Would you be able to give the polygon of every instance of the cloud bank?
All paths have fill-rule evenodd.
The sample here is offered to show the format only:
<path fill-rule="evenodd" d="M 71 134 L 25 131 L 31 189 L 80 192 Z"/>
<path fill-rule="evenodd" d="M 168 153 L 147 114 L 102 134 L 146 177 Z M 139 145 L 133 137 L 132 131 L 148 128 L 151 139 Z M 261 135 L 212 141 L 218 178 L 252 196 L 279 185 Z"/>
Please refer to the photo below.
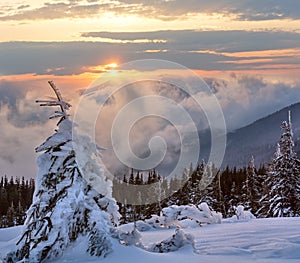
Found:
<path fill-rule="evenodd" d="M 260 70 L 276 68 L 280 69 L 289 68 L 299 69 L 300 59 L 300 33 L 263 31 L 256 32 L 242 31 L 217 31 L 173 30 L 168 31 L 140 32 L 86 32 L 81 34 L 89 39 L 94 39 L 99 41 L 97 42 L 0 42 L 0 74 L 7 75 L 32 73 L 40 75 L 46 74 L 59 75 L 66 75 L 79 74 L 87 71 L 98 65 L 104 65 L 116 59 L 119 63 L 142 59 L 162 59 L 176 62 L 192 69 L 213 70 Z M 120 43 L 101 42 L 98 38 L 108 38 L 121 41 Z M 131 42 L 127 43 L 122 41 L 140 40 L 145 38 L 149 41 L 140 43 Z M 162 39 L 162 42 L 156 42 L 155 39 Z"/>
<path fill-rule="evenodd" d="M 253 21 L 262 20 L 287 19 L 300 19 L 300 5 L 299 1 L 291 0 L 266 0 L 262 1 L 244 0 L 239 1 L 225 0 L 213 0 L 209 1 L 203 0 L 174 0 L 168 1 L 164 0 L 146 1 L 129 0 L 109 1 L 92 0 L 84 1 L 58 1 L 46 2 L 40 7 L 34 7 L 30 8 L 28 5 L 20 5 L 15 7 L 11 7 L 12 11 L 7 14 L 0 16 L 0 20 L 4 21 L 19 20 L 43 20 L 67 18 L 83 18 L 102 15 L 106 12 L 111 12 L 116 15 L 131 14 L 163 20 L 178 19 L 182 19 L 192 15 L 201 14 L 230 16 L 234 20 L 249 20 Z"/>
<path fill-rule="evenodd" d="M 36 171 L 34 148 L 38 145 L 52 133 L 55 127 L 56 121 L 48 121 L 48 117 L 53 109 L 41 108 L 33 102 L 36 100 L 52 94 L 45 80 L 35 81 L 28 80 L 22 82 L 2 81 L 0 88 L 0 101 L 1 147 L 0 160 L 1 174 L 35 177 Z M 250 123 L 292 103 L 299 102 L 300 94 L 300 81 L 290 82 L 274 81 L 261 77 L 237 73 L 233 74 L 227 73 L 217 78 L 204 78 L 221 104 L 223 110 L 228 130 L 230 131 Z M 131 134 L 131 142 L 133 151 L 140 156 L 147 156 L 149 138 L 156 134 L 166 139 L 168 150 L 164 163 L 165 167 L 172 167 L 180 148 L 178 135 L 170 123 L 154 118 L 143 120 L 134 127 Z M 99 144 L 109 149 L 104 154 L 106 163 L 117 168 L 122 167 L 117 165 L 114 157 L 109 152 L 110 148 L 109 140 L 110 136 L 110 127 L 115 115 L 124 104 L 143 93 L 136 86 L 137 93 L 131 92 L 116 94 L 106 105 L 103 113 L 99 119 L 97 129 Z M 164 86 L 156 86 L 152 92 L 160 95 L 169 97 L 187 109 L 200 130 L 207 127 L 203 115 L 199 114 L 199 107 L 189 98 L 177 89 Z M 76 110 L 76 102 L 78 98 L 78 90 L 85 88 L 76 82 L 63 86 L 57 81 L 58 85 L 67 98 L 72 100 L 73 110 Z"/>

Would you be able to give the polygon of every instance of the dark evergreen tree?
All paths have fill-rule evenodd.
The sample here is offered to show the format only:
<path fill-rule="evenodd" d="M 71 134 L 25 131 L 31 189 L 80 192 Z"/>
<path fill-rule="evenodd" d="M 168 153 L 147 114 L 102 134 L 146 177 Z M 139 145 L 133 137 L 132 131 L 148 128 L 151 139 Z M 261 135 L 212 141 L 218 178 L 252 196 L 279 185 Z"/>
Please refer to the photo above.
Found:
<path fill-rule="evenodd" d="M 264 216 L 269 217 L 281 217 L 300 216 L 300 162 L 295 153 L 293 148 L 294 146 L 291 120 L 289 111 L 288 122 L 284 121 L 281 126 L 282 132 L 281 136 L 274 159 L 270 166 L 268 175 L 267 186 L 268 191 L 262 199 L 263 205 L 259 212 Z"/>
<path fill-rule="evenodd" d="M 18 205 L 15 211 L 15 225 L 22 225 L 24 223 L 25 219 L 25 212 L 26 212 L 23 207 L 21 203 L 21 200 L 20 202 L 19 200 Z"/>
<path fill-rule="evenodd" d="M 218 208 L 219 212 L 223 204 L 222 203 L 222 191 L 220 187 L 219 180 L 219 171 L 210 163 L 205 166 L 204 170 L 203 175 L 200 182 L 200 199 L 197 204 L 204 202 L 211 208 Z"/>
<path fill-rule="evenodd" d="M 241 198 L 242 202 L 241 203 L 244 207 L 245 209 L 250 211 L 255 214 L 257 210 L 258 210 L 260 205 L 259 201 L 261 197 L 261 183 L 259 179 L 259 175 L 258 175 L 256 170 L 253 155 L 249 161 L 249 163 L 246 172 L 246 179 L 243 185 L 242 189 Z"/>
<path fill-rule="evenodd" d="M 7 226 L 10 227 L 14 226 L 15 224 L 15 219 L 16 213 L 13 202 L 12 202 L 9 208 L 8 209 L 6 218 L 7 220 Z"/>

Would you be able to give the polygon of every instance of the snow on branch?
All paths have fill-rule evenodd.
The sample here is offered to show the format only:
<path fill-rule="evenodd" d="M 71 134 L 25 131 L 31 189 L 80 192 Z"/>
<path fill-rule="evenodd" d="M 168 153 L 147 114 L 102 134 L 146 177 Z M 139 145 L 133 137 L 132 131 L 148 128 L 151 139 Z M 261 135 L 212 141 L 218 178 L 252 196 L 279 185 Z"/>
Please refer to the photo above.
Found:
<path fill-rule="evenodd" d="M 55 111 L 55 113 L 51 116 L 48 118 L 52 119 L 57 118 L 61 118 L 61 120 L 60 121 L 64 119 L 67 119 L 69 115 L 67 114 L 67 110 L 69 110 L 71 106 L 72 105 L 63 100 L 61 94 L 59 90 L 56 86 L 53 81 L 48 81 L 49 84 L 53 90 L 55 94 L 57 99 L 51 100 L 36 100 L 36 103 L 39 103 L 41 107 L 42 106 L 59 106 L 61 110 L 59 111 Z"/>

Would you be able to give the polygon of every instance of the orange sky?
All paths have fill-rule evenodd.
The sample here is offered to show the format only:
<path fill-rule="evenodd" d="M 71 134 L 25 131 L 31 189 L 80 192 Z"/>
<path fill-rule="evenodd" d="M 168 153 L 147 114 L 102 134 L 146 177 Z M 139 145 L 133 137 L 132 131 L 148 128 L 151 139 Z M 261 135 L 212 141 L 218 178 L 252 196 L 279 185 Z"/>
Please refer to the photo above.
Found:
<path fill-rule="evenodd" d="M 82 92 L 101 76 L 103 72 L 120 70 L 121 64 L 136 60 L 157 59 L 175 62 L 193 70 L 206 81 L 218 99 L 223 110 L 227 126 L 229 130 L 241 127 L 299 100 L 300 92 L 300 2 L 295 0 L 244 1 L 220 0 L 159 0 L 153 1 L 143 0 L 1 0 L 0 7 L 0 125 L 0 147 L 5 150 L 0 153 L 0 173 L 11 175 L 24 175 L 28 178 L 36 175 L 35 155 L 34 150 L 53 130 L 55 123 L 47 120 L 49 113 L 46 109 L 41 110 L 33 101 L 53 95 L 47 84 L 47 80 L 53 80 L 76 111 L 76 104 Z"/>
<path fill-rule="evenodd" d="M 10 41 L 25 41 L 29 42 L 45 41 L 50 44 L 43 50 L 46 54 L 52 43 L 74 43 L 80 41 L 99 43 L 99 52 L 104 52 L 101 46 L 110 43 L 116 44 L 111 49 L 112 56 L 99 59 L 98 64 L 89 60 L 77 70 L 67 70 L 68 73 L 62 73 L 68 68 L 59 61 L 55 67 L 45 67 L 43 75 L 50 74 L 59 79 L 58 75 L 78 75 L 86 80 L 86 73 L 99 73 L 111 63 L 121 64 L 135 59 L 154 58 L 160 58 L 177 62 L 195 70 L 202 70 L 202 74 L 206 75 L 208 71 L 225 71 L 254 72 L 258 74 L 269 74 L 274 71 L 278 75 L 285 75 L 290 72 L 299 73 L 300 48 L 298 36 L 300 31 L 299 5 L 290 0 L 284 4 L 278 0 L 274 0 L 264 4 L 247 1 L 235 2 L 225 0 L 208 2 L 201 0 L 197 2 L 188 0 L 184 2 L 178 0 L 170 1 L 157 1 L 95 0 L 91 1 L 83 0 L 74 1 L 62 0 L 43 1 L 37 0 L 3 0 L 0 5 L 1 9 L 0 20 L 0 44 Z M 241 33 L 234 34 L 231 40 L 222 45 L 222 39 L 216 39 L 214 43 L 215 36 L 202 37 L 203 32 L 219 32 L 224 31 L 224 40 L 228 31 L 235 31 Z M 159 34 L 160 30 L 173 30 L 184 33 L 193 30 L 183 39 L 163 33 Z M 211 59 L 215 60 L 211 65 L 206 67 L 207 63 L 190 62 L 189 51 L 200 59 Z M 1 76 L 31 73 L 26 70 L 19 69 L 15 72 L 3 73 Z M 9 58 L 11 62 L 18 64 L 19 55 Z M 283 32 L 287 33 L 289 38 L 284 44 L 284 36 Z M 254 32 L 259 32 L 252 38 L 246 36 Z M 32 70 L 32 75 L 40 75 L 38 71 Z M 115 36 L 106 32 L 118 32 Z M 3 60 L 4 66 L 0 65 L 0 69 L 6 65 L 7 61 Z M 98 34 L 90 35 L 91 32 L 101 32 Z M 157 37 L 150 37 L 152 31 Z M 283 42 L 276 46 L 277 40 Z M 6 52 L 7 48 L 3 47 L 2 52 Z M 181 60 L 181 54 L 187 57 Z M 196 37 L 199 31 L 201 36 Z M 84 48 L 77 51 L 83 52 Z"/>

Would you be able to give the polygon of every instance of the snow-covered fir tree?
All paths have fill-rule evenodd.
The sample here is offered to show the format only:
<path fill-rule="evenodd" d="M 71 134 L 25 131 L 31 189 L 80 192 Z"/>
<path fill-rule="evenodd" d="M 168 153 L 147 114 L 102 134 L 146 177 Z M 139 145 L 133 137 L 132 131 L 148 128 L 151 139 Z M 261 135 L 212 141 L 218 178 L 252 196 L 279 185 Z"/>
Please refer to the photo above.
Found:
<path fill-rule="evenodd" d="M 218 184 L 218 177 L 215 176 L 219 173 L 214 169 L 214 168 L 211 162 L 205 165 L 204 161 L 202 161 L 204 164 L 203 174 L 199 183 L 200 199 L 199 203 L 205 202 L 206 203 L 211 207 L 218 206 L 216 205 L 220 202 L 217 200 Z"/>
<path fill-rule="evenodd" d="M 261 197 L 260 191 L 260 187 L 259 176 L 257 173 L 255 166 L 254 157 L 252 156 L 251 155 L 246 172 L 246 179 L 243 185 L 242 190 L 241 196 L 242 204 L 246 210 L 250 210 L 251 212 L 255 212 L 258 210 L 259 206 L 259 201 Z"/>
<path fill-rule="evenodd" d="M 233 181 L 230 191 L 230 196 L 229 203 L 228 201 L 229 207 L 227 213 L 231 216 L 235 214 L 235 210 L 239 202 L 239 197 L 237 193 L 238 192 L 237 189 L 236 183 L 237 182 Z M 235 171 L 234 173 L 236 173 Z"/>
<path fill-rule="evenodd" d="M 104 257 L 112 251 L 111 234 L 113 227 L 112 220 L 116 220 L 118 216 L 116 203 L 111 194 L 111 182 L 104 177 L 101 167 L 96 167 L 96 163 L 90 165 L 92 156 L 86 156 L 84 164 L 78 165 L 74 148 L 75 143 L 72 138 L 72 130 L 73 124 L 68 115 L 67 111 L 71 105 L 63 100 L 59 91 L 53 82 L 49 82 L 58 99 L 37 101 L 42 106 L 59 106 L 60 110 L 49 118 L 59 118 L 58 130 L 35 150 L 40 154 L 37 160 L 38 172 L 33 202 L 27 213 L 24 232 L 18 242 L 15 251 L 10 252 L 6 257 L 6 262 L 42 262 L 61 255 L 66 248 L 80 237 L 86 238 L 86 249 L 92 255 Z M 91 187 L 83 177 L 83 172 L 98 176 L 98 180 L 102 185 L 103 192 L 98 192 Z M 76 147 L 90 147 L 91 142 L 85 137 L 80 140 L 87 145 Z"/>
<path fill-rule="evenodd" d="M 281 126 L 282 132 L 279 144 L 278 144 L 274 159 L 269 170 L 269 177 L 267 181 L 267 191 L 268 191 L 262 199 L 263 206 L 261 209 L 261 214 L 268 217 L 281 217 L 300 216 L 300 161 L 297 157 L 293 149 L 294 145 L 290 113 L 289 111 L 288 122 L 284 121 Z"/>

